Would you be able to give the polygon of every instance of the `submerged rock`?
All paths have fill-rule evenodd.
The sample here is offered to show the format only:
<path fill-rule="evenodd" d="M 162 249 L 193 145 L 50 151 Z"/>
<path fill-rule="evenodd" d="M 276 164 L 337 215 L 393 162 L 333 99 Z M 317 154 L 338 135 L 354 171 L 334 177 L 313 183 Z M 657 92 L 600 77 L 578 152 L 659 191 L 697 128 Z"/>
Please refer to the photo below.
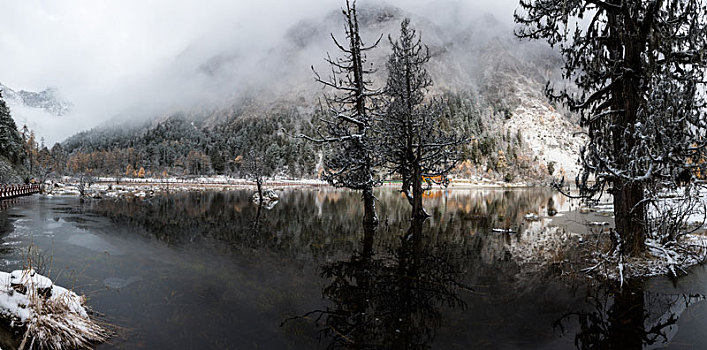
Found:
<path fill-rule="evenodd" d="M 266 201 L 275 201 L 279 200 L 279 197 L 275 191 L 271 189 L 265 189 L 267 190 L 263 190 L 263 200 Z M 252 197 L 252 199 L 255 203 L 259 203 L 260 201 L 259 193 L 256 192 Z"/>
<path fill-rule="evenodd" d="M 272 209 L 279 201 L 279 197 L 275 191 L 271 189 L 267 189 L 263 191 L 263 196 L 262 203 L 264 208 L 268 210 Z M 256 192 L 252 197 L 253 203 L 257 204 L 261 204 L 259 193 Z"/>
<path fill-rule="evenodd" d="M 110 289 L 121 289 L 126 287 L 129 285 L 142 280 L 141 276 L 132 276 L 126 279 L 115 277 L 110 277 L 103 280 L 104 286 Z"/>
<path fill-rule="evenodd" d="M 533 213 L 529 213 L 524 216 L 524 218 L 525 220 L 530 221 L 537 221 L 539 220 L 539 216 L 537 214 Z"/>
<path fill-rule="evenodd" d="M 516 233 L 516 231 L 512 229 L 494 228 L 493 227 L 492 232 L 497 233 L 507 233 L 511 234 Z"/>

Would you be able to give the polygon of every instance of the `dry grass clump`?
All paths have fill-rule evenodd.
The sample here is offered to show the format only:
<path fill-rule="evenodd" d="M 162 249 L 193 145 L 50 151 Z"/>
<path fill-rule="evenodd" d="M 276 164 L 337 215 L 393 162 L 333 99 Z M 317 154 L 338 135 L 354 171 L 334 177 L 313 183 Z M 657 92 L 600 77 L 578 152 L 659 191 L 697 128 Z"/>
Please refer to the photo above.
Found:
<path fill-rule="evenodd" d="M 94 344 L 106 341 L 109 336 L 109 332 L 90 318 L 83 307 L 86 298 L 64 289 L 57 296 L 45 297 L 34 289 L 35 293 L 29 297 L 30 301 L 28 307 L 31 311 L 31 316 L 24 322 L 25 332 L 19 349 L 90 349 Z"/>
<path fill-rule="evenodd" d="M 0 272 L 0 315 L 9 320 L 12 328 L 24 328 L 24 334 L 18 348 L 22 350 L 27 349 L 90 349 L 97 343 L 106 341 L 110 334 L 104 327 L 92 320 L 85 308 L 85 297 L 59 286 L 53 284 L 51 280 L 37 273 L 33 269 L 15 270 L 10 273 Z"/>

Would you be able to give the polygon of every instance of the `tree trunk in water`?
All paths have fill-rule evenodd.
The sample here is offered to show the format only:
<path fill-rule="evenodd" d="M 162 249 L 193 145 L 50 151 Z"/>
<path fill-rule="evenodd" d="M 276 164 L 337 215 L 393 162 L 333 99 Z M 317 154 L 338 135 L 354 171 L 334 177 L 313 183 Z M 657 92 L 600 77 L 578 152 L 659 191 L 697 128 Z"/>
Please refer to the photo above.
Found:
<path fill-rule="evenodd" d="M 615 189 L 614 198 L 615 222 L 616 229 L 622 240 L 622 253 L 626 255 L 633 256 L 639 255 L 644 249 L 645 236 L 642 223 L 645 219 L 645 206 L 641 202 L 644 198 L 643 187 L 637 183 L 624 183 L 619 185 L 620 187 Z"/>
<path fill-rule="evenodd" d="M 615 96 L 621 96 L 622 100 L 617 98 L 618 109 L 623 109 L 624 113 L 615 122 L 613 133 L 614 150 L 622 166 L 627 166 L 632 160 L 630 156 L 637 145 L 635 137 L 635 125 L 637 121 L 641 93 L 639 89 L 641 84 L 638 77 L 641 70 L 641 49 L 635 41 L 628 40 L 623 47 L 616 48 L 624 51 L 624 60 L 630 71 L 624 73 L 623 83 L 620 91 L 616 91 Z M 637 182 L 631 182 L 620 179 L 616 179 L 613 184 L 615 189 L 614 198 L 615 220 L 616 228 L 622 240 L 622 253 L 631 256 L 639 255 L 644 249 L 644 229 L 642 224 L 645 219 L 645 206 L 641 203 L 644 198 L 643 185 Z M 636 176 L 641 174 L 631 174 Z"/>
<path fill-rule="evenodd" d="M 412 219 L 423 219 L 429 216 L 426 213 L 422 204 L 422 178 L 421 169 L 418 163 L 413 166 L 413 192 Z"/>
<path fill-rule="evenodd" d="M 263 200 L 262 181 L 258 179 L 259 180 L 256 180 L 257 187 L 259 199 L 259 203 L 262 203 L 263 201 Z"/>
<path fill-rule="evenodd" d="M 424 286 L 420 282 L 422 277 L 420 272 L 423 262 L 421 258 L 423 254 L 422 226 L 425 219 L 413 217 L 405 238 L 397 252 L 398 259 L 397 268 L 397 275 L 399 279 L 396 284 L 398 292 L 396 296 L 397 302 L 393 304 L 395 308 L 395 316 L 392 320 L 399 331 L 392 335 L 389 349 L 410 349 L 412 344 L 419 342 L 418 337 L 426 330 L 421 328 L 420 315 L 420 292 Z"/>
<path fill-rule="evenodd" d="M 374 227 L 378 225 L 378 219 L 375 206 L 375 198 L 373 194 L 372 186 L 368 185 L 363 191 L 364 211 L 364 220 L 363 218 L 364 227 L 369 226 L 374 226 Z"/>
<path fill-rule="evenodd" d="M 362 242 L 362 248 L 361 255 L 362 259 L 368 262 L 372 259 L 373 253 L 373 248 L 374 238 L 377 231 L 377 224 L 364 223 L 364 236 Z"/>
<path fill-rule="evenodd" d="M 259 227 L 259 223 L 263 202 L 261 199 L 258 204 L 255 218 L 254 223 L 254 227 L 256 232 L 257 232 Z"/>
<path fill-rule="evenodd" d="M 643 340 L 646 335 L 645 326 L 645 302 L 643 290 L 635 290 L 631 288 L 624 288 L 614 295 L 613 304 L 608 312 L 609 329 L 608 330 L 608 344 L 604 344 L 607 349 L 643 349 Z"/>
<path fill-rule="evenodd" d="M 414 205 L 413 198 L 412 194 L 410 192 L 411 184 L 410 182 L 411 180 L 409 175 L 406 171 L 402 176 L 402 184 L 401 191 L 405 196 L 408 202 L 411 206 Z"/>

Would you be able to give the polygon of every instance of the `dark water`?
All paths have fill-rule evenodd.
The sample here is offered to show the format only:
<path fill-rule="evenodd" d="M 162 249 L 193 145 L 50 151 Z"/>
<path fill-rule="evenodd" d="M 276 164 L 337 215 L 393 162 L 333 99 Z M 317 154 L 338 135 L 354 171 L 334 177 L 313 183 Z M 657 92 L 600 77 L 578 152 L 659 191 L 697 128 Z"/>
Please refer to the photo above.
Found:
<path fill-rule="evenodd" d="M 595 285 L 584 279 L 563 278 L 561 268 L 538 269 L 531 272 L 521 268 L 509 245 L 524 246 L 525 214 L 532 211 L 544 216 L 557 209 L 571 227 L 582 227 L 577 215 L 565 213 L 572 205 L 564 198 L 543 189 L 433 191 L 425 203 L 432 217 L 418 227 L 407 220 L 409 207 L 396 191 L 383 189 L 378 192 L 381 226 L 373 235 L 361 229 L 361 199 L 356 193 L 333 190 L 285 190 L 275 208 L 260 211 L 249 201 L 250 191 L 182 193 L 157 196 L 149 200 L 107 200 L 81 201 L 71 197 L 31 197 L 0 203 L 0 270 L 22 268 L 30 244 L 41 253 L 33 258 L 55 281 L 88 296 L 91 308 L 118 333 L 98 349 L 446 349 L 691 348 L 707 347 L 707 306 L 702 295 L 707 294 L 707 270 L 701 266 L 674 282 L 660 277 L 632 284 L 620 291 Z M 494 228 L 511 229 L 514 233 L 493 232 Z M 549 219 L 532 225 L 550 224 Z"/>

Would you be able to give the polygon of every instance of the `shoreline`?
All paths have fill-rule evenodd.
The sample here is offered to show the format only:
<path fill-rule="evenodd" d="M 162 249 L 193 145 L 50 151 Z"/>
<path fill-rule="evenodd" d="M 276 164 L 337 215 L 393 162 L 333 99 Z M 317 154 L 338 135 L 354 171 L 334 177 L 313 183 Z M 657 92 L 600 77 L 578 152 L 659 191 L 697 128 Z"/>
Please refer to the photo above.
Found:
<path fill-rule="evenodd" d="M 160 179 L 162 178 L 122 179 L 103 177 L 97 178 L 86 190 L 92 190 L 98 188 L 102 190 L 109 190 L 113 188 L 152 189 L 167 191 L 173 189 L 181 191 L 187 190 L 220 190 L 224 191 L 256 187 L 255 182 L 240 178 L 233 178 L 222 176 L 216 177 L 178 178 Z M 430 189 L 516 189 L 527 188 L 550 187 L 550 183 L 526 182 L 507 183 L 502 181 L 487 179 L 452 179 L 448 187 L 434 184 Z M 264 187 L 273 189 L 282 188 L 326 188 L 333 189 L 337 188 L 324 181 L 315 179 L 273 179 L 264 183 Z M 50 193 L 58 187 L 77 187 L 81 182 L 75 178 L 66 176 L 57 181 L 43 184 L 46 186 L 52 186 Z M 387 180 L 375 187 L 382 188 L 392 188 L 400 185 L 400 181 L 392 180 Z"/>

